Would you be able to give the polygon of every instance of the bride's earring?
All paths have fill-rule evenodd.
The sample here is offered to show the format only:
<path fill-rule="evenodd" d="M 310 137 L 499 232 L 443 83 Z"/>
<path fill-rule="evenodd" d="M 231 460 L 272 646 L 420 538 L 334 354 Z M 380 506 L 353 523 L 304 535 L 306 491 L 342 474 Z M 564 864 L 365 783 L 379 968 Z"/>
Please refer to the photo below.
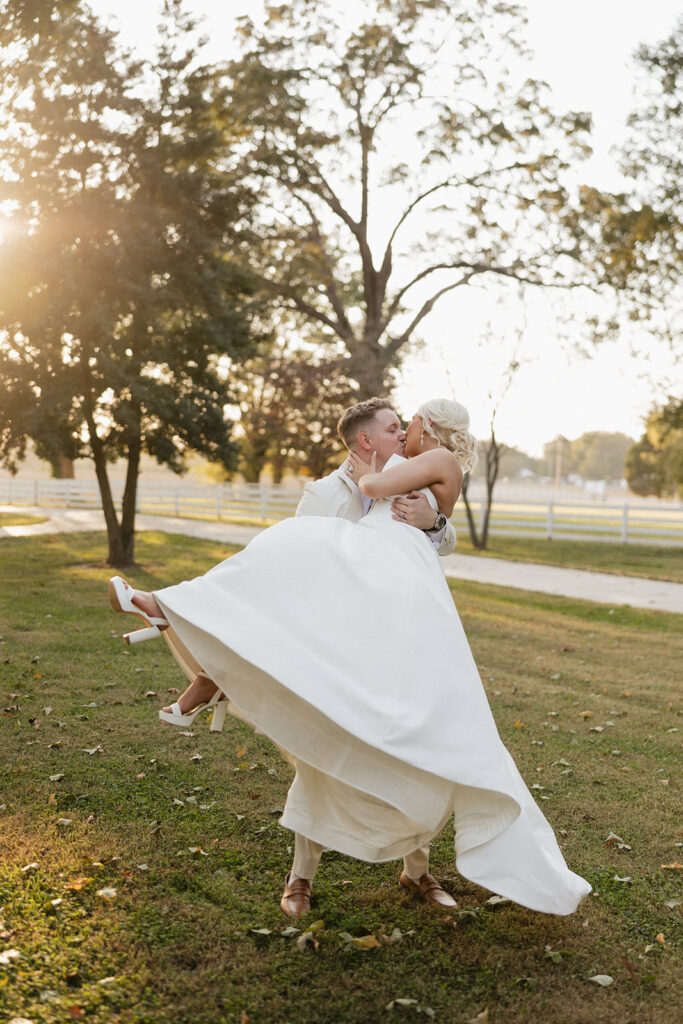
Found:
<path fill-rule="evenodd" d="M 423 447 L 424 443 L 424 428 L 423 428 L 421 433 L 420 446 Z"/>

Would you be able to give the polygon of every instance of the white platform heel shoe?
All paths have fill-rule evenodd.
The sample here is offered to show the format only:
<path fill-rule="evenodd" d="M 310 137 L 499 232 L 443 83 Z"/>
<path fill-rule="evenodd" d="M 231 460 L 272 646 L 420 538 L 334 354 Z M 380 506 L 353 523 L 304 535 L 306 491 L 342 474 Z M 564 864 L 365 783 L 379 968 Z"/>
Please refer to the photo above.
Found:
<path fill-rule="evenodd" d="M 198 705 L 189 712 L 183 714 L 178 702 L 171 705 L 170 711 L 160 710 L 158 714 L 161 721 L 169 724 L 186 727 L 191 726 L 199 714 L 206 709 L 213 708 L 210 731 L 215 732 L 222 731 L 224 721 L 227 708 L 227 700 L 220 700 L 222 693 L 218 688 L 215 693 L 209 700 Z"/>
<path fill-rule="evenodd" d="M 147 616 L 138 606 L 134 605 L 132 601 L 135 591 L 122 577 L 117 576 L 110 578 L 108 589 L 111 606 L 116 611 L 134 614 L 147 623 L 147 627 L 123 635 L 124 643 L 131 644 L 141 642 L 161 636 L 161 627 L 168 627 L 169 623 L 164 617 Z"/>

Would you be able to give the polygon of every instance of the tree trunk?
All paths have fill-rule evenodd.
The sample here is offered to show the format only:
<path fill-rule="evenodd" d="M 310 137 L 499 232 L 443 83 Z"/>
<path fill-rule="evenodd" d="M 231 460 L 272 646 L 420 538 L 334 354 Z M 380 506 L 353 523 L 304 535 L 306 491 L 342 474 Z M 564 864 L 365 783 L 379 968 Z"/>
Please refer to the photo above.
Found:
<path fill-rule="evenodd" d="M 479 549 L 481 544 L 476 524 L 468 498 L 468 490 L 470 479 L 469 474 L 466 474 L 463 480 L 462 490 L 462 494 L 465 506 L 467 520 L 470 537 L 472 544 L 475 549 Z"/>
<path fill-rule="evenodd" d="M 74 462 L 66 456 L 61 455 L 54 458 L 51 462 L 51 476 L 56 479 L 75 479 Z"/>
<path fill-rule="evenodd" d="M 135 520 L 141 448 L 141 439 L 138 435 L 129 446 L 128 461 L 125 486 L 122 504 L 121 525 L 121 547 L 125 561 L 121 564 L 130 565 L 134 564 L 135 529 Z"/>
<path fill-rule="evenodd" d="M 106 459 L 102 442 L 98 436 L 92 415 L 88 413 L 86 418 L 97 479 L 101 497 L 103 511 L 108 537 L 108 564 L 113 567 L 126 567 L 132 563 L 127 559 L 122 537 L 121 528 L 116 513 L 111 488 L 106 469 Z"/>

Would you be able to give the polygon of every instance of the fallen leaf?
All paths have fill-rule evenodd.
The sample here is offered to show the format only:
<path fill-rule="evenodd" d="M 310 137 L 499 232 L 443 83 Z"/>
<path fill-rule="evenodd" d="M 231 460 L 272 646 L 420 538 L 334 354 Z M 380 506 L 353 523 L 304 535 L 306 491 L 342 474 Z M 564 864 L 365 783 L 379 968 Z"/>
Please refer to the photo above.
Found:
<path fill-rule="evenodd" d="M 628 973 L 632 980 L 639 982 L 640 978 L 637 972 L 636 965 L 632 964 L 625 956 L 621 956 L 620 960 Z"/>
<path fill-rule="evenodd" d="M 267 928 L 263 928 L 257 929 L 252 928 L 250 931 L 255 934 L 262 935 L 268 935 L 272 934 L 272 930 Z"/>
<path fill-rule="evenodd" d="M 39 869 L 39 865 L 37 861 L 26 865 L 21 869 L 22 873 L 27 873 L 35 871 Z"/>
<path fill-rule="evenodd" d="M 616 845 L 618 849 L 623 849 L 629 851 L 633 848 L 623 840 L 623 839 L 613 832 L 610 832 L 605 842 L 605 845 Z"/>
<path fill-rule="evenodd" d="M 85 752 L 92 756 L 97 753 L 104 753 L 104 750 L 101 744 L 93 748 L 82 748 L 83 752 Z"/>
<path fill-rule="evenodd" d="M 282 930 L 280 934 L 284 937 L 289 938 L 294 936 L 294 935 L 299 933 L 300 929 L 293 926 L 290 926 Z"/>
<path fill-rule="evenodd" d="M 679 905 L 683 904 L 683 900 L 675 899 L 672 899 L 664 901 L 664 905 L 668 907 L 669 909 L 673 909 Z"/>
<path fill-rule="evenodd" d="M 522 722 L 521 719 L 517 719 L 514 724 L 515 729 L 516 728 L 521 728 L 525 727 L 525 723 Z"/>
<path fill-rule="evenodd" d="M 480 1013 L 475 1017 L 468 1020 L 465 1024 L 485 1024 L 489 1021 L 488 1006 Z"/>
<path fill-rule="evenodd" d="M 385 1010 L 392 1010 L 396 1006 L 401 1006 L 418 1005 L 418 999 L 404 998 L 398 998 L 393 1000 L 386 1006 Z"/>
<path fill-rule="evenodd" d="M 382 934 L 381 938 L 386 943 L 390 945 L 398 944 L 405 937 L 415 933 L 414 929 L 402 933 L 399 928 L 395 927 L 389 936 Z"/>
<path fill-rule="evenodd" d="M 615 874 L 613 878 L 614 881 L 622 883 L 631 883 L 632 880 L 630 876 L 621 877 Z"/>
<path fill-rule="evenodd" d="M 53 775 L 49 776 L 49 781 L 53 782 L 57 782 L 64 778 L 65 777 L 64 773 L 60 773 Z"/>
<path fill-rule="evenodd" d="M 603 987 L 607 987 L 613 983 L 613 979 L 610 975 L 599 974 L 589 978 L 588 980 L 594 982 Z"/>
<path fill-rule="evenodd" d="M 499 895 L 494 895 L 486 900 L 486 904 L 495 906 L 505 904 L 511 902 L 509 899 Z"/>
<path fill-rule="evenodd" d="M 667 870 L 679 870 L 683 869 L 683 864 L 678 861 L 667 864 L 662 864 L 660 868 Z"/>
<path fill-rule="evenodd" d="M 72 823 L 72 819 L 61 818 L 56 821 L 56 826 L 62 830 L 66 830 Z"/>
<path fill-rule="evenodd" d="M 587 719 L 591 717 L 592 717 L 592 712 L 588 711 L 584 711 L 584 712 L 579 713 L 580 717 Z"/>
<path fill-rule="evenodd" d="M 382 945 L 373 934 L 369 934 L 361 936 L 355 937 L 346 932 L 337 933 L 347 943 L 347 948 L 350 946 L 362 950 L 367 950 L 380 947 Z"/>
<path fill-rule="evenodd" d="M 117 895 L 117 889 L 110 887 L 105 887 L 97 891 L 97 896 L 109 900 L 114 899 Z"/>
<path fill-rule="evenodd" d="M 5 966 L 9 964 L 12 959 L 20 958 L 21 954 L 18 950 L 14 949 L 10 949 L 0 953 L 0 965 Z"/>
<path fill-rule="evenodd" d="M 195 753 L 194 755 L 190 757 L 190 761 L 194 762 L 198 762 L 203 760 L 203 756 L 199 753 Z"/>
<path fill-rule="evenodd" d="M 66 884 L 66 889 L 72 891 L 80 891 L 85 885 L 89 883 L 92 879 L 88 877 L 79 877 L 72 880 Z"/>
<path fill-rule="evenodd" d="M 664 934 L 660 932 L 655 937 L 655 941 L 661 945 L 665 945 L 665 939 Z"/>

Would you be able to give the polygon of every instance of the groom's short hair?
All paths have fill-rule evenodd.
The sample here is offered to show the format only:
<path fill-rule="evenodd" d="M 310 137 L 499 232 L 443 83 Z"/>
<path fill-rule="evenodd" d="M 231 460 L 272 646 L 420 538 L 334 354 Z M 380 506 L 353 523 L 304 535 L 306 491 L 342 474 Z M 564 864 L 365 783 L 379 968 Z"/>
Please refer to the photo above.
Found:
<path fill-rule="evenodd" d="M 392 403 L 387 400 L 377 397 L 373 397 L 348 408 L 339 419 L 337 426 L 338 435 L 349 450 L 356 442 L 357 436 L 360 431 L 367 429 L 377 412 L 383 409 L 393 409 Z"/>

